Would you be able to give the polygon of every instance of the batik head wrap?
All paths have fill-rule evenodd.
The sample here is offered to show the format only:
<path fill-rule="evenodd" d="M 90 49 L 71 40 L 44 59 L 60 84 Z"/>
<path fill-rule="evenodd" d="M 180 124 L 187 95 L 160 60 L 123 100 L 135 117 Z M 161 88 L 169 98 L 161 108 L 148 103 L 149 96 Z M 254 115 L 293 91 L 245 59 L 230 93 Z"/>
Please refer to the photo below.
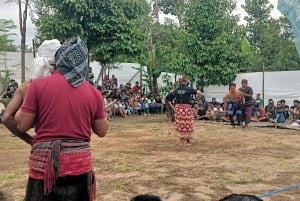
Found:
<path fill-rule="evenodd" d="M 60 43 L 57 39 L 52 39 L 54 40 L 45 40 L 39 47 L 37 51 L 37 56 L 33 61 L 32 63 L 33 69 L 32 79 L 35 79 L 39 77 L 44 77 L 49 75 L 53 72 L 54 68 L 55 60 L 55 55 L 56 51 L 60 48 L 61 44 Z"/>
<path fill-rule="evenodd" d="M 83 41 L 78 37 L 73 37 L 69 39 L 58 49 L 58 50 L 55 56 L 56 64 L 57 68 L 60 72 L 71 85 L 75 88 L 81 85 L 85 80 L 88 64 L 88 49 Z"/>

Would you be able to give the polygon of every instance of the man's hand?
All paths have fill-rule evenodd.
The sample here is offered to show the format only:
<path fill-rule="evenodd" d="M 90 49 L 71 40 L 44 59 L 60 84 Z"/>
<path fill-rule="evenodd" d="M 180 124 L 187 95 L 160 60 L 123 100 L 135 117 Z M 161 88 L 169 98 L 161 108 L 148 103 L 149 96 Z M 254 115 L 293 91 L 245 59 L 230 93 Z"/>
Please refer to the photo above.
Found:
<path fill-rule="evenodd" d="M 6 118 L 6 119 L 3 123 L 11 133 L 18 137 L 28 144 L 32 146 L 33 137 L 26 133 L 21 132 L 17 129 L 17 125 L 15 120 L 13 116 Z"/>

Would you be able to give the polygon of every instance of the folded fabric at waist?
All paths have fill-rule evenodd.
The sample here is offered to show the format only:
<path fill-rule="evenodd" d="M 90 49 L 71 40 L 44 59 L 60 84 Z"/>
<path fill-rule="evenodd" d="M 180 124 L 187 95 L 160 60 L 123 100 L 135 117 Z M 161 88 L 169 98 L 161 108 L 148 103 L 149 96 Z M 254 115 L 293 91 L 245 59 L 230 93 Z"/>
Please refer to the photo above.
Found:
<path fill-rule="evenodd" d="M 87 173 L 92 170 L 92 161 L 90 148 L 88 142 L 73 140 L 56 140 L 58 141 L 43 142 L 35 143 L 32 149 L 30 159 L 30 170 L 29 174 L 31 178 L 44 180 L 44 192 L 46 193 L 51 192 L 52 187 L 57 177 L 62 177 L 70 175 L 78 175 Z"/>

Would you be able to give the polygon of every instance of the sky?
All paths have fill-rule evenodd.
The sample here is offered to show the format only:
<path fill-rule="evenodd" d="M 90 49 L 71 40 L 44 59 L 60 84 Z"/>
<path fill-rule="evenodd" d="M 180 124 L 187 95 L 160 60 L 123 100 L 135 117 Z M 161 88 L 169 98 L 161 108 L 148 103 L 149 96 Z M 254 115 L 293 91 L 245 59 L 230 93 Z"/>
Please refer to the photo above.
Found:
<path fill-rule="evenodd" d="M 18 13 L 18 5 L 14 3 L 6 4 L 6 0 L 0 0 L 0 18 L 8 19 L 12 19 L 18 27 L 18 18 L 19 20 Z M 31 22 L 30 18 L 28 18 L 27 23 L 27 32 L 26 43 L 30 46 L 32 46 L 32 40 L 34 37 L 35 32 L 35 28 L 33 24 Z M 279 0 L 269 0 L 271 4 L 275 5 L 274 6 L 274 10 L 272 11 L 272 15 L 274 18 L 278 18 L 281 14 L 280 13 L 277 9 L 277 1 Z M 246 15 L 241 7 L 241 4 L 244 4 L 244 0 L 237 0 L 237 7 L 236 14 L 240 14 L 242 18 Z M 12 31 L 17 35 L 12 38 L 17 42 L 14 43 L 19 44 L 20 40 L 19 28 L 16 29 Z"/>

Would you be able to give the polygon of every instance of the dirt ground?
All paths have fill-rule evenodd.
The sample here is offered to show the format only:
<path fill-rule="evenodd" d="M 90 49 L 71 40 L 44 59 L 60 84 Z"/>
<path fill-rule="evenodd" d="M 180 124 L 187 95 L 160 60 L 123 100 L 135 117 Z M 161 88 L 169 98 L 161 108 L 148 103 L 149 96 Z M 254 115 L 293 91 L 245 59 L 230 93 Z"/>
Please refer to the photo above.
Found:
<path fill-rule="evenodd" d="M 129 201 L 132 196 L 142 193 L 151 193 L 159 195 L 165 201 L 216 201 L 231 193 L 241 193 L 258 195 L 300 182 L 300 131 L 266 128 L 233 129 L 229 126 L 196 122 L 195 126 L 196 131 L 192 147 L 183 147 L 178 145 L 178 141 L 174 136 L 173 123 L 169 123 L 164 115 L 155 115 L 148 117 L 138 117 L 123 119 L 116 119 L 110 122 L 111 127 L 107 136 L 103 139 L 93 136 L 91 145 L 93 153 L 94 167 L 97 179 L 97 201 Z M 24 195 L 28 170 L 28 162 L 30 147 L 15 137 L 11 137 L 6 129 L 0 124 L 0 200 L 9 200 L 21 201 Z M 300 189 L 296 189 L 263 199 L 267 201 L 300 201 Z"/>

